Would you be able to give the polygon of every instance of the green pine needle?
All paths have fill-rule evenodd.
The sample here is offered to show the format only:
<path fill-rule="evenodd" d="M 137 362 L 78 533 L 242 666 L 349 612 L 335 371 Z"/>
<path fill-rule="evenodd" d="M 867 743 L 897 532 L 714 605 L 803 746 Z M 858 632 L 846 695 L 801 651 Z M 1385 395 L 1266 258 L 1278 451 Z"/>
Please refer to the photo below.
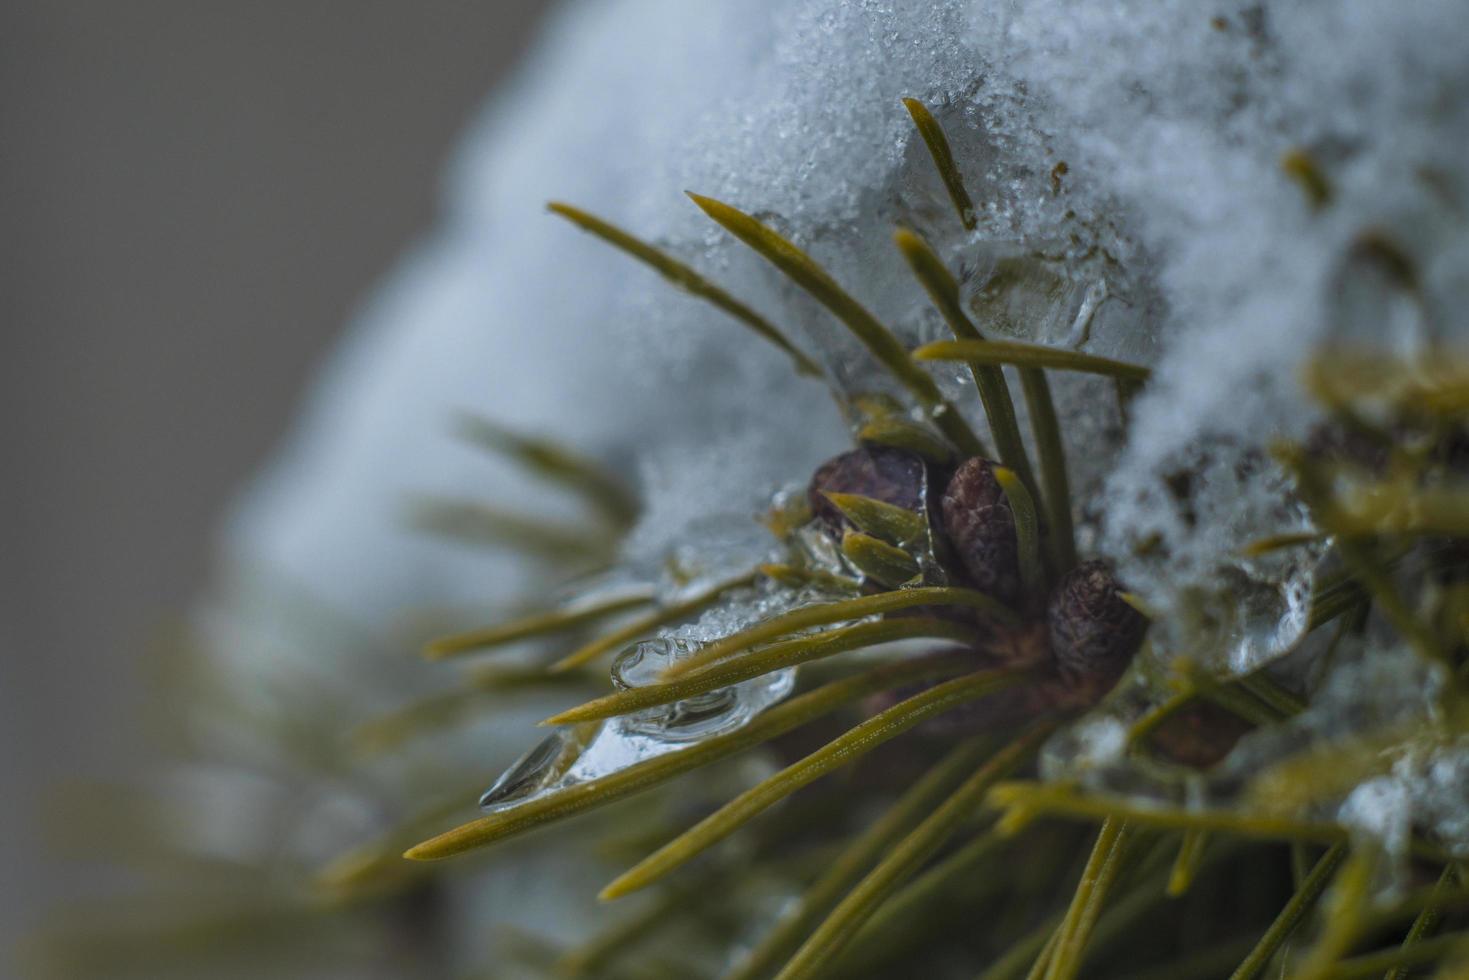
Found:
<path fill-rule="evenodd" d="M 859 964 L 893 956 L 893 938 L 919 930 L 956 901 L 975 902 L 988 895 L 1004 891 L 1011 883 L 1005 875 L 985 874 L 985 867 L 1012 845 L 1010 840 L 986 831 L 976 835 L 966 844 L 928 867 L 880 905 L 840 956 L 838 962 Z"/>
<path fill-rule="evenodd" d="M 1369 592 L 1383 614 L 1423 658 L 1453 666 L 1447 652 L 1402 595 L 1390 575 L 1367 542 L 1344 535 L 1336 538 L 1336 549 L 1346 567 Z M 1318 465 L 1308 459 L 1304 451 L 1295 447 L 1277 447 L 1277 455 L 1295 476 L 1301 497 L 1312 507 L 1317 522 L 1328 531 L 1336 530 L 1341 519 L 1330 492 L 1327 477 Z"/>
<path fill-rule="evenodd" d="M 1415 918 L 1402 943 L 1402 948 L 1406 953 L 1414 946 L 1430 938 L 1437 930 L 1442 919 L 1444 907 L 1440 901 L 1453 886 L 1458 876 L 1454 865 L 1450 863 L 1445 865 L 1438 882 L 1433 886 L 1430 902 L 1426 904 Z M 1408 969 L 1402 966 L 1395 966 L 1386 973 L 1383 980 L 1408 980 Z"/>
<path fill-rule="evenodd" d="M 905 419 L 890 416 L 872 420 L 861 427 L 857 434 L 858 441 L 865 444 L 883 446 L 904 450 L 937 464 L 948 465 L 958 456 L 953 446 L 924 426 Z"/>
<path fill-rule="evenodd" d="M 1001 462 L 1017 471 L 1029 486 L 1034 486 L 1034 479 L 1016 418 L 1013 401 L 1001 367 L 972 360 L 970 366 Z M 983 336 L 964 312 L 957 282 L 925 241 L 915 233 L 906 229 L 900 229 L 894 234 L 895 241 L 914 274 L 957 337 L 964 340 L 984 341 Z"/>
<path fill-rule="evenodd" d="M 630 527 L 636 520 L 641 509 L 640 501 L 618 476 L 596 462 L 554 441 L 517 434 L 488 420 L 472 415 L 463 415 L 459 420 L 457 428 L 461 437 L 486 449 L 505 455 L 520 466 L 542 478 L 571 490 L 581 497 L 595 510 L 603 514 L 612 525 L 622 528 Z"/>
<path fill-rule="evenodd" d="M 1176 858 L 1168 879 L 1167 894 L 1171 897 L 1180 897 L 1188 892 L 1198 872 L 1210 836 L 1206 832 L 1194 829 L 1184 831 Z"/>
<path fill-rule="evenodd" d="M 623 596 L 541 612 L 489 627 L 435 639 L 425 646 L 423 654 L 426 659 L 438 660 L 464 653 L 479 651 L 572 630 L 594 623 L 611 616 L 645 606 L 654 600 L 651 592 Z"/>
<path fill-rule="evenodd" d="M 1260 557 L 1274 552 L 1319 542 L 1324 539 L 1321 533 L 1314 532 L 1295 532 L 1278 534 L 1255 540 L 1241 549 L 1240 554 L 1248 558 Z"/>
<path fill-rule="evenodd" d="M 790 356 L 799 374 L 821 378 L 823 373 L 819 365 L 798 349 L 775 327 L 752 309 L 706 279 L 695 270 L 659 249 L 584 211 L 564 203 L 550 202 L 548 209 L 650 266 L 679 289 L 705 300 L 743 323 L 761 337 L 779 348 Z"/>
<path fill-rule="evenodd" d="M 1053 724 L 1040 724 L 999 751 L 957 789 L 917 827 L 892 848 L 832 912 L 778 974 L 777 980 L 805 980 L 817 974 L 824 965 L 831 962 L 884 902 L 968 820 L 991 786 L 1032 754 L 1053 729 Z"/>
<path fill-rule="evenodd" d="M 1432 938 L 1413 944 L 1362 955 L 1344 960 L 1333 967 L 1327 975 L 1330 980 L 1361 980 L 1382 976 L 1385 971 L 1403 969 L 1443 961 L 1446 967 L 1435 975 L 1435 980 L 1462 980 L 1469 972 L 1469 938 L 1462 932 Z"/>
<path fill-rule="evenodd" d="M 968 645 L 978 642 L 980 635 L 974 628 L 949 621 L 926 618 L 901 618 L 860 624 L 775 643 L 735 658 L 721 661 L 672 681 L 616 691 L 548 718 L 541 724 L 559 726 L 607 718 L 683 700 L 779 670 L 842 653 L 867 648 L 881 644 L 921 638 L 948 641 Z"/>
<path fill-rule="evenodd" d="M 849 562 L 868 579 L 888 588 L 895 588 L 917 581 L 922 572 L 917 560 L 907 552 L 876 537 L 848 528 L 844 533 L 841 544 L 842 552 Z"/>
<path fill-rule="evenodd" d="M 1261 975 L 1287 938 L 1306 914 L 1316 903 L 1347 854 L 1347 843 L 1338 841 L 1318 861 L 1299 889 L 1294 894 L 1250 953 L 1231 975 L 1230 980 L 1250 980 Z"/>
<path fill-rule="evenodd" d="M 993 468 L 993 475 L 1004 493 L 1013 515 L 1017 542 L 1017 551 L 1023 594 L 1033 596 L 1046 594 L 1044 569 L 1041 560 L 1039 527 L 1033 498 L 1016 473 L 1006 467 L 998 466 Z"/>
<path fill-rule="evenodd" d="M 1149 368 L 1065 349 L 1010 341 L 944 340 L 924 345 L 913 352 L 913 357 L 921 361 L 936 360 L 1002 364 L 1095 374 L 1140 383 L 1146 382 L 1152 376 Z"/>
<path fill-rule="evenodd" d="M 908 110 L 918 131 L 925 143 L 947 190 L 962 224 L 966 230 L 973 230 L 978 223 L 975 208 L 964 186 L 962 177 L 955 163 L 947 137 L 942 127 L 923 103 L 914 98 L 903 98 L 903 104 Z"/>
<path fill-rule="evenodd" d="M 604 654 L 632 643 L 662 626 L 681 621 L 705 608 L 727 592 L 753 584 L 759 576 L 758 571 L 722 582 L 687 599 L 657 608 L 647 615 L 589 642 L 551 665 L 548 669 L 555 674 L 577 669 Z"/>
<path fill-rule="evenodd" d="M 539 667 L 497 666 L 493 669 L 474 671 L 457 688 L 419 700 L 364 723 L 352 733 L 350 740 L 353 750 L 366 754 L 381 753 L 396 748 L 407 741 L 480 716 L 476 709 L 482 708 L 487 700 L 530 690 L 554 690 L 586 684 L 591 678 L 587 675 L 574 673 L 551 674 Z"/>
<path fill-rule="evenodd" d="M 1017 622 L 1015 614 L 988 595 L 968 588 L 928 586 L 888 592 L 794 609 L 714 642 L 665 669 L 663 680 L 671 680 L 705 667 L 714 662 L 803 630 L 924 606 L 957 606 L 976 610 L 986 616 L 1008 623 Z"/>
<path fill-rule="evenodd" d="M 1019 367 L 1018 371 L 1034 437 L 1040 469 L 1043 504 L 1046 516 L 1046 540 L 1050 550 L 1053 573 L 1058 577 L 1073 568 L 1077 561 L 1071 497 L 1064 445 L 1048 379 L 1042 369 L 1031 367 Z"/>
<path fill-rule="evenodd" d="M 439 860 L 492 844 L 619 800 L 763 743 L 859 699 L 890 688 L 952 675 L 965 669 L 963 660 L 952 658 L 926 658 L 887 664 L 848 678 L 835 681 L 772 708 L 738 730 L 704 740 L 679 751 L 658 756 L 599 778 L 562 788 L 470 822 L 410 848 L 403 856 L 411 860 Z"/>
<path fill-rule="evenodd" d="M 968 455 L 985 455 L 984 447 L 954 406 L 944 399 L 932 377 L 914 362 L 897 338 L 863 306 L 842 288 L 807 254 L 770 228 L 747 214 L 714 199 L 690 193 L 691 200 L 715 221 L 774 265 L 825 307 L 856 336 L 881 364 L 914 395 L 946 437 Z"/>
<path fill-rule="evenodd" d="M 975 738 L 960 743 L 916 782 L 877 820 L 845 846 L 841 853 L 757 945 L 725 976 L 723 980 L 762 980 L 794 952 L 812 927 L 824 917 L 880 858 L 950 794 L 960 779 L 979 765 L 987 748 L 984 739 Z M 993 848 L 995 837 L 982 840 Z"/>
<path fill-rule="evenodd" d="M 1377 865 L 1377 853 L 1368 848 L 1352 852 L 1335 877 L 1331 890 L 1325 901 L 1324 925 L 1298 972 L 1299 980 L 1324 980 L 1333 965 L 1347 953 L 1358 938 L 1370 896 L 1373 875 Z"/>
<path fill-rule="evenodd" d="M 1198 829 L 1252 838 L 1335 843 L 1346 837 L 1345 829 L 1334 823 L 1240 813 L 1226 810 L 1199 810 L 1175 808 L 1118 798 L 1081 795 L 1074 787 L 1015 782 L 996 786 L 989 798 L 989 804 L 1007 811 L 1000 825 L 1003 830 L 1014 832 L 1034 818 L 1046 814 L 1084 819 L 1104 820 L 1110 817 L 1123 818 L 1137 825 L 1176 830 Z"/>
<path fill-rule="evenodd" d="M 620 533 L 597 527 L 577 528 L 566 523 L 521 515 L 479 502 L 422 497 L 410 502 L 407 513 L 408 524 L 416 529 L 462 543 L 494 549 L 509 549 L 549 562 L 569 567 L 592 568 L 607 564 L 615 552 Z"/>
<path fill-rule="evenodd" d="M 1109 817 L 1101 826 L 1096 843 L 1079 882 L 1071 904 L 1057 931 L 1057 940 L 1047 963 L 1044 980 L 1071 980 L 1079 974 L 1086 945 L 1099 917 L 1108 892 L 1124 864 L 1130 830 L 1127 821 Z"/>
<path fill-rule="evenodd" d="M 825 492 L 824 496 L 857 528 L 891 545 L 902 546 L 923 540 L 928 528 L 926 519 L 916 511 L 857 494 Z"/>
<path fill-rule="evenodd" d="M 605 900 L 615 899 L 654 883 L 729 835 L 774 804 L 821 777 L 852 762 L 891 739 L 936 716 L 1017 683 L 1023 675 L 1006 671 L 990 671 L 956 678 L 912 696 L 862 722 L 823 747 L 748 790 L 614 880 L 598 896 Z"/>

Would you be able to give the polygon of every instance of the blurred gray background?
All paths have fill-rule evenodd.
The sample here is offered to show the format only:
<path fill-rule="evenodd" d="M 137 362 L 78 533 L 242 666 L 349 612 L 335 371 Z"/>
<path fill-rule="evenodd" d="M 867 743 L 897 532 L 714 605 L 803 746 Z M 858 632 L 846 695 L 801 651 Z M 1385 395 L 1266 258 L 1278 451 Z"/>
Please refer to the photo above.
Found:
<path fill-rule="evenodd" d="M 439 171 L 462 124 L 525 48 L 545 0 L 0 0 L 0 653 L 0 976 L 10 975 L 10 946 L 48 905 L 75 887 L 76 871 L 46 859 L 39 818 L 47 784 L 136 766 L 144 750 L 138 720 L 143 680 L 139 659 L 170 616 L 185 606 L 208 568 L 212 534 L 223 508 L 282 432 L 312 371 L 362 295 L 433 216 Z"/>

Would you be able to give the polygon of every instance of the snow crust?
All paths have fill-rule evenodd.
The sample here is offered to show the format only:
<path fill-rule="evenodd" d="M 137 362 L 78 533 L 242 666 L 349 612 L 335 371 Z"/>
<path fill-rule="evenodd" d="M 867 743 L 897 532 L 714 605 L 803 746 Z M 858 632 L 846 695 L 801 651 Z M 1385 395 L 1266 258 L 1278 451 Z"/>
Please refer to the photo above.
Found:
<path fill-rule="evenodd" d="M 454 160 L 438 225 L 370 299 L 323 374 L 283 452 L 244 499 L 227 533 L 231 561 L 268 570 L 373 630 L 422 605 L 506 606 L 543 592 L 548 581 L 534 564 L 425 537 L 403 524 L 404 501 L 421 494 L 481 500 L 553 518 L 570 512 L 542 486 L 456 441 L 449 424 L 463 410 L 571 444 L 628 474 L 648 501 L 628 558 L 651 566 L 710 515 L 755 514 L 774 488 L 803 477 L 849 441 L 830 394 L 737 324 L 543 210 L 552 198 L 587 208 L 685 259 L 780 326 L 849 392 L 884 389 L 882 375 L 824 311 L 699 213 L 680 192 L 694 189 L 752 212 L 791 237 L 910 344 L 943 336 L 942 326 L 890 241 L 898 223 L 920 230 L 958 273 L 981 328 L 1155 365 L 1155 381 L 1134 404 L 1126 441 L 1108 384 L 1067 377 L 1056 382 L 1082 514 L 1083 546 L 1117 558 L 1129 585 L 1178 629 L 1157 641 L 1231 673 L 1264 663 L 1298 636 L 1310 587 L 1311 553 L 1246 561 L 1243 543 L 1306 526 L 1265 453 L 1273 439 L 1304 436 L 1316 419 L 1296 380 L 1301 361 L 1329 335 L 1396 350 L 1463 331 L 1469 291 L 1469 56 L 1469 23 L 1460 0 L 1275 0 L 1271 2 L 964 0 L 911 4 L 853 0 L 590 0 L 564 6 L 520 77 L 489 104 Z M 944 123 L 980 215 L 975 232 L 962 230 L 899 99 L 921 98 Z M 1331 199 L 1319 206 L 1281 164 L 1295 150 L 1325 175 Z M 1365 241 L 1387 241 L 1412 263 L 1415 289 L 1386 274 Z M 941 383 L 979 417 L 959 373 L 938 371 Z"/>
<path fill-rule="evenodd" d="M 520 79 L 490 104 L 455 160 L 440 224 L 368 303 L 307 405 L 301 427 L 242 507 L 231 533 L 233 551 L 302 583 L 327 601 L 372 623 L 418 604 L 506 599 L 528 575 L 509 560 L 426 539 L 402 526 L 403 499 L 420 492 L 512 502 L 525 510 L 558 513 L 541 489 L 456 443 L 447 424 L 459 409 L 566 440 L 640 477 L 651 505 L 638 546 L 654 552 L 703 513 L 752 509 L 766 489 L 800 475 L 843 443 L 840 420 L 818 384 L 792 377 L 781 357 L 732 322 L 541 210 L 546 199 L 570 200 L 671 248 L 781 325 L 856 387 L 876 386 L 870 366 L 826 315 L 684 201 L 683 188 L 714 195 L 769 219 L 818 257 L 860 299 L 912 340 L 936 334 L 935 318 L 889 242 L 896 222 L 917 226 L 972 280 L 1003 250 L 1070 249 L 1058 274 L 1109 290 L 1085 348 L 1158 362 L 1158 382 L 1135 407 L 1133 437 L 1116 458 L 1092 436 L 1099 399 L 1061 396 L 1082 438 L 1074 467 L 1102 482 L 1103 548 L 1124 559 L 1138 589 L 1164 610 L 1238 566 L 1232 555 L 1248 536 L 1298 528 L 1301 519 L 1222 476 L 1171 494 L 1161 478 L 1194 464 L 1205 446 L 1219 475 L 1279 434 L 1300 434 L 1312 419 L 1294 380 L 1297 362 L 1335 324 L 1357 330 L 1451 330 L 1467 292 L 1462 148 L 1469 144 L 1463 9 L 1448 0 L 1400 8 L 1370 2 L 1174 3 L 955 2 L 917 5 L 823 0 L 694 4 L 656 0 L 606 0 L 566 6 Z M 947 126 L 982 219 L 972 236 L 947 217 L 941 187 L 898 99 L 923 98 Z M 1428 299 L 1408 315 L 1370 316 L 1392 302 L 1355 263 L 1353 244 L 1369 228 L 1388 236 L 1415 260 Z M 1280 165 L 1291 148 L 1308 150 L 1334 188 L 1331 205 L 1318 211 Z M 1138 542 L 1161 538 L 1166 564 L 1133 560 Z M 1104 277 L 1075 257 L 1096 247 L 1116 261 Z M 1233 649 L 1236 670 L 1258 661 L 1275 643 Z M 1269 589 L 1301 568 L 1246 569 Z M 1299 598 L 1300 581 L 1280 589 L 1279 612 Z"/>

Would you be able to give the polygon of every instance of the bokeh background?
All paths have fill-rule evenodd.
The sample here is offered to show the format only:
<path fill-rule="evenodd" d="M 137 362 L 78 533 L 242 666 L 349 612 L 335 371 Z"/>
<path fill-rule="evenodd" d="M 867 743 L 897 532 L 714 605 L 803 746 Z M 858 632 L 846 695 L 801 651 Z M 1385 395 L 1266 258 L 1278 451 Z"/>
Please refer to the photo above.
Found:
<path fill-rule="evenodd" d="M 146 651 L 197 590 L 210 565 L 213 534 L 229 501 L 281 435 L 314 368 L 372 283 L 433 219 L 439 172 L 461 126 L 525 50 L 547 0 L 0 0 L 0 568 L 0 976 L 10 975 L 12 947 L 45 910 L 77 889 L 82 871 L 46 855 L 43 813 L 49 785 L 136 770 L 149 752 L 139 724 Z"/>

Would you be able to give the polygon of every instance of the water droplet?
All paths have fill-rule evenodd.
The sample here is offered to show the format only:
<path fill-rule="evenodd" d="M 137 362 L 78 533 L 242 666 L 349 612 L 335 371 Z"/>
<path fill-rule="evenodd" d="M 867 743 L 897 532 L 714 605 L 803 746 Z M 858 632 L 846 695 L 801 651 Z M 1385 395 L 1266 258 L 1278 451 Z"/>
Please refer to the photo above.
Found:
<path fill-rule="evenodd" d="M 788 669 L 620 718 L 626 731 L 673 742 L 695 741 L 738 729 L 760 712 L 789 693 L 794 682 L 795 670 Z M 697 652 L 704 644 L 685 639 L 667 637 L 638 643 L 624 652 L 613 665 L 613 682 L 623 690 L 654 683 L 666 667 Z"/>
<path fill-rule="evenodd" d="M 492 812 L 523 801 L 549 788 L 561 778 L 576 760 L 585 746 L 584 740 L 577 737 L 577 728 L 563 728 L 552 733 L 527 752 L 499 777 L 491 787 L 480 797 L 479 805 L 483 810 Z"/>
<path fill-rule="evenodd" d="M 1096 319 L 1104 314 L 1112 292 L 1104 276 L 1098 274 L 1095 260 L 1074 260 L 1062 255 L 1052 256 L 1008 242 L 983 242 L 968 255 L 974 270 L 962 286 L 963 301 L 979 322 L 1007 337 L 1055 346 L 1083 347 L 1091 340 Z"/>
<path fill-rule="evenodd" d="M 674 703 L 623 716 L 558 730 L 534 747 L 504 773 L 480 799 L 481 808 L 491 812 L 518 805 L 558 789 L 596 779 L 659 756 L 685 749 L 703 740 L 736 730 L 790 693 L 795 683 L 795 668 L 789 668 Z M 802 592 L 745 589 L 707 611 L 696 623 L 682 626 L 664 636 L 632 645 L 617 658 L 611 672 L 615 685 L 624 690 L 653 683 L 670 663 L 693 654 L 706 644 L 807 600 Z"/>

